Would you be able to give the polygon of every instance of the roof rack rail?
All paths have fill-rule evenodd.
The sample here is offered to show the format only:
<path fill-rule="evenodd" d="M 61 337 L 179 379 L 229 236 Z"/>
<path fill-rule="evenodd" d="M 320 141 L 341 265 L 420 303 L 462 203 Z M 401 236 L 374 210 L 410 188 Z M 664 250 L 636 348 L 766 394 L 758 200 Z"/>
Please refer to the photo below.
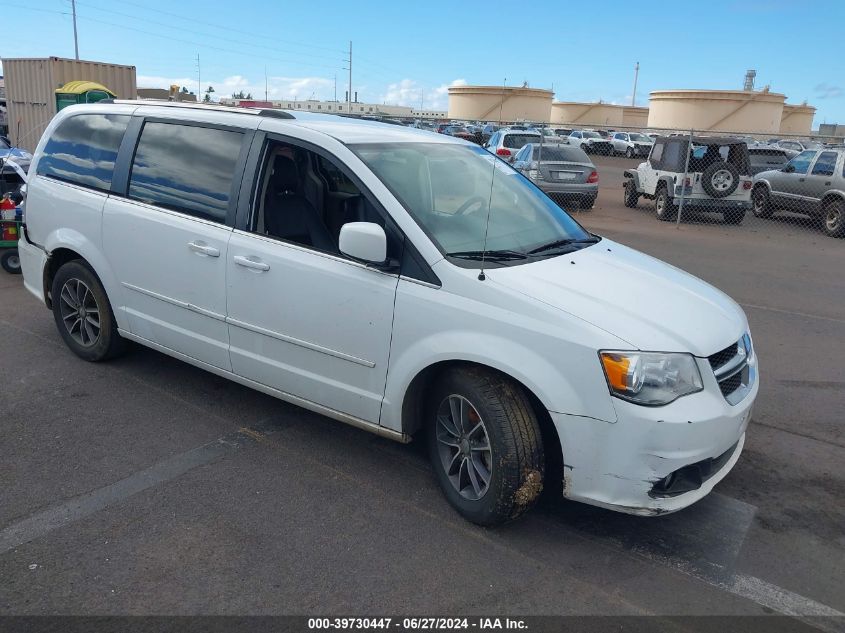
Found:
<path fill-rule="evenodd" d="M 276 109 L 268 109 L 264 108 L 259 111 L 259 116 L 282 119 L 295 119 L 294 115 L 282 110 Z"/>

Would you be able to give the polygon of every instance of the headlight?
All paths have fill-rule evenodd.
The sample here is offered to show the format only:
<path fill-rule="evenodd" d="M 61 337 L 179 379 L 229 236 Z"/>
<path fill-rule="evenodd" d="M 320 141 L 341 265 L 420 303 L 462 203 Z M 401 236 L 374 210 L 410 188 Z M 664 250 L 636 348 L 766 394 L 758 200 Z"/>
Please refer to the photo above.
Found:
<path fill-rule="evenodd" d="M 665 405 L 683 396 L 700 391 L 703 387 L 701 376 L 694 358 L 691 354 L 679 353 L 663 353 L 602 351 L 600 357 L 611 394 L 620 398 L 639 404 L 651 406 Z"/>

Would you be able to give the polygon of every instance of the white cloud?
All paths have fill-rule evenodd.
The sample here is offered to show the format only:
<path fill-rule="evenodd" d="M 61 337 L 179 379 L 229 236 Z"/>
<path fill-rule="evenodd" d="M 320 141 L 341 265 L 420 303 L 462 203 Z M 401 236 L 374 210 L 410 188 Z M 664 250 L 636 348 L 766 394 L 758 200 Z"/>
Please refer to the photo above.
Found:
<path fill-rule="evenodd" d="M 270 76 L 267 80 L 267 91 L 269 99 L 307 99 L 313 97 L 317 99 L 333 99 L 333 80 L 320 77 L 296 77 Z M 224 78 L 202 77 L 202 92 L 210 85 L 216 90 L 212 95 L 215 101 L 241 91 L 252 94 L 254 99 L 264 99 L 265 85 L 262 77 L 259 82 L 240 75 L 233 75 Z M 137 86 L 147 88 L 167 88 L 172 84 L 187 87 L 189 91 L 197 93 L 197 78 L 138 75 Z"/>
<path fill-rule="evenodd" d="M 363 85 L 353 85 L 353 91 L 358 91 L 359 101 L 419 107 L 421 90 L 425 109 L 446 110 L 448 103 L 448 87 L 468 84 L 462 77 L 434 88 L 428 87 L 416 80 L 406 78 L 383 87 Z M 269 76 L 267 82 L 267 93 L 270 100 L 305 99 L 329 100 L 334 98 L 334 79 L 312 76 L 299 77 Z M 234 75 L 222 78 L 203 77 L 201 98 L 209 84 L 216 90 L 211 96 L 215 101 L 241 91 L 259 100 L 264 99 L 265 89 L 264 78 L 260 77 L 257 81 L 241 75 Z M 189 91 L 196 93 L 197 89 L 196 77 L 169 77 L 153 75 L 137 75 L 137 86 L 145 88 L 167 88 L 172 84 L 187 87 Z M 337 96 L 341 101 L 345 99 L 346 82 L 339 80 L 337 86 Z"/>

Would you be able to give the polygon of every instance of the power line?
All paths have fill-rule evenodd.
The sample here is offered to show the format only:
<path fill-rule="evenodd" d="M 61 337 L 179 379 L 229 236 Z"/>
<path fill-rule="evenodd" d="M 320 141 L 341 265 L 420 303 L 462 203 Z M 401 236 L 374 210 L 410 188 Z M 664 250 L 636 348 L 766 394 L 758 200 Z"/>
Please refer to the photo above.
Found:
<path fill-rule="evenodd" d="M 333 47 L 329 47 L 282 39 L 277 36 L 262 35 L 249 31 L 236 29 L 228 25 L 211 22 L 198 19 L 194 16 L 189 16 L 159 9 L 154 8 L 142 3 L 133 2 L 129 0 L 123 0 L 121 4 L 137 7 L 146 11 L 157 13 L 186 21 L 192 24 L 201 24 L 215 28 L 221 29 L 229 33 L 236 32 L 242 34 L 269 40 L 276 42 L 281 42 L 309 48 L 320 49 L 336 53 L 338 49 Z"/>
<path fill-rule="evenodd" d="M 93 5 L 87 2 L 82 2 L 78 0 L 70 0 L 90 9 L 129 18 L 133 20 L 139 20 L 156 26 L 179 31 L 183 31 L 182 27 L 122 12 Z M 227 43 L 263 49 L 281 53 L 289 53 L 297 56 L 302 55 L 311 58 L 334 60 L 336 58 L 323 55 L 316 55 L 300 51 L 293 51 L 254 43 L 247 41 L 233 39 L 228 35 L 226 41 Z M 202 35 L 213 38 L 219 38 L 219 35 L 200 31 L 192 30 L 193 35 Z"/>

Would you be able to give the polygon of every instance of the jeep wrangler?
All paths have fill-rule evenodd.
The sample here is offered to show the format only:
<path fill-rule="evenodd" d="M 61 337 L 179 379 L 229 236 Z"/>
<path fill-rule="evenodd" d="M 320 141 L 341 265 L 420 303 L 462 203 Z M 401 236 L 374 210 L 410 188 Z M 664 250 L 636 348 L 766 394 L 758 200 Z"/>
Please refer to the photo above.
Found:
<path fill-rule="evenodd" d="M 646 162 L 624 172 L 624 205 L 630 208 L 636 207 L 640 197 L 653 200 L 657 219 L 668 221 L 677 218 L 679 201 L 683 194 L 685 209 L 722 213 L 726 224 L 741 224 L 747 210 L 751 208 L 752 179 L 747 144 L 737 139 L 710 137 L 693 137 L 691 148 L 688 137 L 657 137 Z"/>

